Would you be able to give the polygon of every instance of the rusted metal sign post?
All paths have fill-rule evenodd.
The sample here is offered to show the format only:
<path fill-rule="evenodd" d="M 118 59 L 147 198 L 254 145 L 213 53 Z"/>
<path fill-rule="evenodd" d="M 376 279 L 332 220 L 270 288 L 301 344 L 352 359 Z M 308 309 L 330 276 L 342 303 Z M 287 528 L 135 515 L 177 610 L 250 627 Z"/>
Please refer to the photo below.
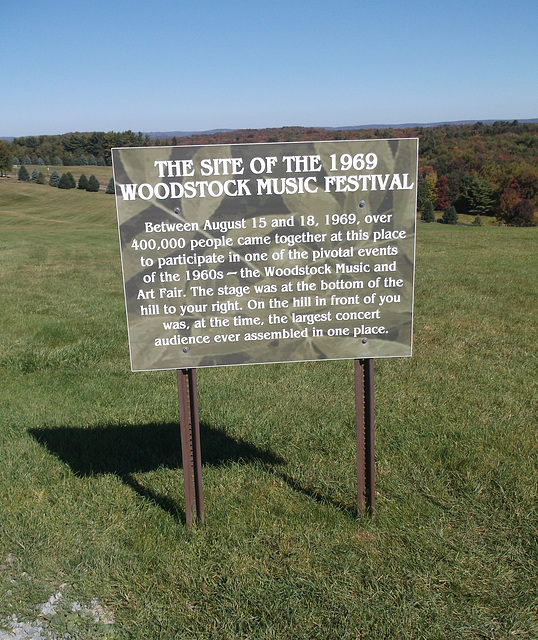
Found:
<path fill-rule="evenodd" d="M 196 374 L 196 369 L 178 369 L 177 373 L 182 459 L 184 478 L 185 506 L 186 525 L 190 528 L 195 520 L 204 521 L 204 511 L 201 462 L 201 451 Z"/>
<path fill-rule="evenodd" d="M 374 447 L 374 363 L 373 359 L 355 360 L 355 390 L 357 441 L 357 493 L 358 497 L 357 504 L 358 515 L 362 516 L 368 511 L 373 518 L 375 514 L 375 470 Z"/>

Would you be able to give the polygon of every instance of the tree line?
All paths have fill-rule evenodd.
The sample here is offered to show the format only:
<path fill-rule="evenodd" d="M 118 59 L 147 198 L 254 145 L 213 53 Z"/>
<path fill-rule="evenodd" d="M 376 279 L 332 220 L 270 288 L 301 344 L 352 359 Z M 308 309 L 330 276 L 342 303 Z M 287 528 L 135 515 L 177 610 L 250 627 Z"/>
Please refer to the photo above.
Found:
<path fill-rule="evenodd" d="M 110 150 L 114 147 L 175 145 L 193 145 L 357 139 L 417 137 L 419 142 L 418 209 L 422 213 L 430 207 L 445 214 L 450 206 L 457 214 L 468 214 L 476 217 L 493 216 L 506 224 L 519 226 L 534 225 L 536 208 L 538 204 L 538 123 L 520 123 L 515 120 L 511 122 L 499 121 L 489 125 L 481 123 L 424 127 L 332 130 L 312 127 L 287 127 L 267 129 L 249 129 L 151 139 L 149 135 L 130 131 L 112 132 L 71 133 L 59 136 L 29 136 L 0 144 L 0 171 L 6 171 L 6 165 L 16 164 L 49 165 L 59 166 L 110 165 Z M 452 209 L 446 219 L 454 220 Z"/>
<path fill-rule="evenodd" d="M 14 138 L 9 144 L 13 163 L 17 165 L 21 164 L 63 166 L 83 166 L 88 165 L 111 166 L 111 149 L 115 147 L 149 146 L 152 144 L 148 134 L 136 133 L 129 130 L 122 132 L 110 132 L 72 133 L 54 136 L 46 135 Z"/>

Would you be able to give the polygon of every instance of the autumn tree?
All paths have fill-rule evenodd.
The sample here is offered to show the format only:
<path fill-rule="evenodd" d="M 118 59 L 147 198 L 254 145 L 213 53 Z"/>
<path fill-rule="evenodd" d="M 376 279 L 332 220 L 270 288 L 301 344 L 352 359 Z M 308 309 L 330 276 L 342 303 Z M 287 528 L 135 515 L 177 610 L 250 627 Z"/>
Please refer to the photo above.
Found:
<path fill-rule="evenodd" d="M 524 227 L 531 226 L 536 226 L 536 222 L 534 218 L 534 207 L 532 201 L 528 199 L 519 199 L 517 203 L 510 209 L 506 208 L 501 219 L 506 224 L 510 226 Z"/>
<path fill-rule="evenodd" d="M 510 219 L 515 208 L 521 199 L 517 192 L 513 187 L 506 188 L 500 195 L 496 213 L 497 219 L 501 221 L 506 222 Z"/>
<path fill-rule="evenodd" d="M 436 208 L 443 211 L 451 204 L 451 200 L 448 196 L 448 179 L 445 175 L 441 175 L 437 181 L 437 193 Z"/>

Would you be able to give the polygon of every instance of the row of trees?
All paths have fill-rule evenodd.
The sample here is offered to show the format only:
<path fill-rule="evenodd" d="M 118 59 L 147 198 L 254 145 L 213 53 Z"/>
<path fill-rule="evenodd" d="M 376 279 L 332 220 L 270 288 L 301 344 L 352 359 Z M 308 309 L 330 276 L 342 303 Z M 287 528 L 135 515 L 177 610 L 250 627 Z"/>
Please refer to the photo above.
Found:
<path fill-rule="evenodd" d="M 85 174 L 81 174 L 77 183 L 71 172 L 67 172 L 60 175 L 57 171 L 53 171 L 48 182 L 50 186 L 62 189 L 69 189 L 76 188 L 92 192 L 98 192 L 100 188 L 100 184 L 95 175 L 91 174 L 88 179 Z M 48 184 L 43 173 L 34 168 L 30 175 L 25 165 L 21 165 L 18 171 L 18 180 L 24 182 L 33 182 L 39 184 Z M 105 191 L 110 194 L 115 193 L 114 179 L 110 178 L 109 182 Z"/>
<path fill-rule="evenodd" d="M 149 135 L 145 135 L 140 132 L 136 134 L 129 130 L 122 132 L 113 132 L 69 133 L 64 135 L 50 136 L 45 135 L 14 138 L 10 145 L 11 155 L 13 159 L 13 164 L 23 164 L 65 166 L 82 166 L 86 165 L 111 166 L 111 155 L 110 150 L 115 147 L 150 146 L 151 142 Z"/>
<path fill-rule="evenodd" d="M 97 159 L 93 156 L 89 156 L 89 158 L 82 154 L 77 158 L 71 154 L 67 154 L 62 157 L 56 156 L 52 160 L 47 156 L 44 158 L 34 155 L 33 157 L 27 156 L 21 161 L 17 156 L 13 156 L 12 161 L 13 166 L 17 166 L 22 164 L 27 165 L 36 165 L 43 166 L 47 165 L 60 166 L 84 166 L 88 165 L 99 166 L 106 166 L 106 162 L 102 156 Z"/>

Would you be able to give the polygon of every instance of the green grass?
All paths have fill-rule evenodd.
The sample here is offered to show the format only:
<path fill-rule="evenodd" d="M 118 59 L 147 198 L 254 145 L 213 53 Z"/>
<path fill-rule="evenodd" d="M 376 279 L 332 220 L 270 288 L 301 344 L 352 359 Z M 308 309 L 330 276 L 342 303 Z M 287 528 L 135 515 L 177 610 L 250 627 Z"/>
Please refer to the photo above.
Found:
<path fill-rule="evenodd" d="M 206 526 L 186 530 L 178 428 L 177 390 L 174 372 L 130 373 L 114 200 L 109 196 L 3 180 L 0 191 L 0 619 L 37 620 L 40 605 L 60 591 L 57 612 L 44 621 L 47 631 L 79 638 L 278 639 L 535 639 L 538 635 L 536 368 L 536 230 L 418 224 L 414 358 L 375 361 L 377 520 L 356 519 L 356 485 L 353 362 L 347 361 L 204 369 L 198 373 Z M 115 621 L 94 621 L 89 613 L 94 597 Z M 72 613 L 72 601 L 83 607 Z"/>

